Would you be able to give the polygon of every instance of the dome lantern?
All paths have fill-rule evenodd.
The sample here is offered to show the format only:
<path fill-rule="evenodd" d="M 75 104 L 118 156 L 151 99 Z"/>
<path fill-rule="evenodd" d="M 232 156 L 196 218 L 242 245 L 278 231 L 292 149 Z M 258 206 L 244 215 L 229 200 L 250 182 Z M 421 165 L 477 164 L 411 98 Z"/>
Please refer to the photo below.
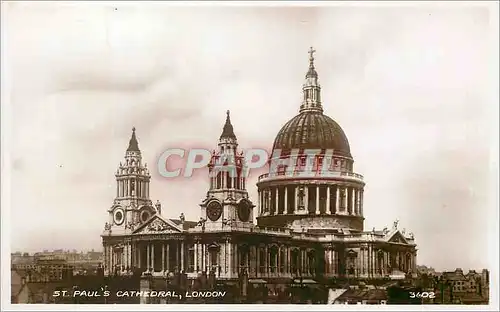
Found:
<path fill-rule="evenodd" d="M 305 78 L 307 78 L 303 86 L 303 101 L 300 107 L 299 113 L 308 112 L 315 112 L 322 113 L 323 109 L 321 103 L 321 98 L 320 93 L 321 89 L 318 80 L 318 75 L 314 65 L 314 57 L 313 55 L 316 51 L 311 47 L 309 51 L 309 68 Z"/>
<path fill-rule="evenodd" d="M 309 51 L 309 68 L 305 78 L 307 78 L 302 88 L 304 97 L 298 114 L 286 123 L 278 133 L 273 145 L 273 150 L 314 149 L 333 150 L 334 155 L 351 158 L 350 148 L 348 140 L 344 132 L 338 123 L 323 113 L 320 93 L 321 89 L 318 80 L 318 75 L 314 65 L 314 54 L 315 50 L 311 47 Z"/>

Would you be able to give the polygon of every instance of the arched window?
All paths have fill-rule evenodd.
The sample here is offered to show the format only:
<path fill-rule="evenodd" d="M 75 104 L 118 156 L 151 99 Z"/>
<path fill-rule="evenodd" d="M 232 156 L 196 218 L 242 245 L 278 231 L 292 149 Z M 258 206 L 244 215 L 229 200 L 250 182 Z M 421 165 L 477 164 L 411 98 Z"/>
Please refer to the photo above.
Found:
<path fill-rule="evenodd" d="M 233 178 L 229 171 L 227 171 L 226 174 L 226 181 L 227 187 L 225 188 L 231 189 L 233 187 L 232 184 L 232 180 Z"/>
<path fill-rule="evenodd" d="M 217 172 L 216 179 L 216 189 L 221 189 L 222 183 L 222 177 L 221 172 Z"/>

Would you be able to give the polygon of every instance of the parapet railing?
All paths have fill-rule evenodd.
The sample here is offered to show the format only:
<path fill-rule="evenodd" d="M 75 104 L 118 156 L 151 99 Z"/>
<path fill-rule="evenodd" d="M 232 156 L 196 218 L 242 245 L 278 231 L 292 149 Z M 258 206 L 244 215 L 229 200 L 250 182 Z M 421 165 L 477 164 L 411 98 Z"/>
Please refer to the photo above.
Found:
<path fill-rule="evenodd" d="M 259 176 L 258 180 L 259 182 L 265 179 L 272 178 L 284 178 L 282 179 L 291 178 L 326 178 L 343 177 L 352 178 L 363 182 L 364 177 L 360 174 L 354 172 L 346 171 L 320 171 L 306 170 L 304 171 L 296 171 L 292 172 L 286 171 L 282 171 L 270 173 L 263 174 Z"/>

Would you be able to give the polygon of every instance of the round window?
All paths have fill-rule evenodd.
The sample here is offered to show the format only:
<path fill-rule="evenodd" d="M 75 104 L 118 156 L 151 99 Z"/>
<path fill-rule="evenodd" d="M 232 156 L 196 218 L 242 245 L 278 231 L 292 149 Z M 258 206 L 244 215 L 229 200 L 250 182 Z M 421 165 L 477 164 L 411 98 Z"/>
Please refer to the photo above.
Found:
<path fill-rule="evenodd" d="M 143 211 L 141 214 L 141 221 L 144 222 L 148 220 L 149 218 L 149 212 L 147 211 Z"/>
<path fill-rule="evenodd" d="M 116 225 L 121 225 L 123 223 L 124 219 L 124 214 L 122 209 L 116 209 L 114 213 L 114 221 Z"/>

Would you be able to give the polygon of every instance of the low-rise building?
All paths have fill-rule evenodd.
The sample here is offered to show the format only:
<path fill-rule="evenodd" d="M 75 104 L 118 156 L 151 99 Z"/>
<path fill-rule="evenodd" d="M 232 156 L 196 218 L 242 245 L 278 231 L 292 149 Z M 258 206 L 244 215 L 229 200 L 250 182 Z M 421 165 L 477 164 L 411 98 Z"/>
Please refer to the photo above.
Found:
<path fill-rule="evenodd" d="M 339 296 L 334 300 L 334 304 L 387 304 L 387 293 L 385 289 L 375 288 L 358 287 L 354 288 L 354 287 L 348 289 Z"/>

